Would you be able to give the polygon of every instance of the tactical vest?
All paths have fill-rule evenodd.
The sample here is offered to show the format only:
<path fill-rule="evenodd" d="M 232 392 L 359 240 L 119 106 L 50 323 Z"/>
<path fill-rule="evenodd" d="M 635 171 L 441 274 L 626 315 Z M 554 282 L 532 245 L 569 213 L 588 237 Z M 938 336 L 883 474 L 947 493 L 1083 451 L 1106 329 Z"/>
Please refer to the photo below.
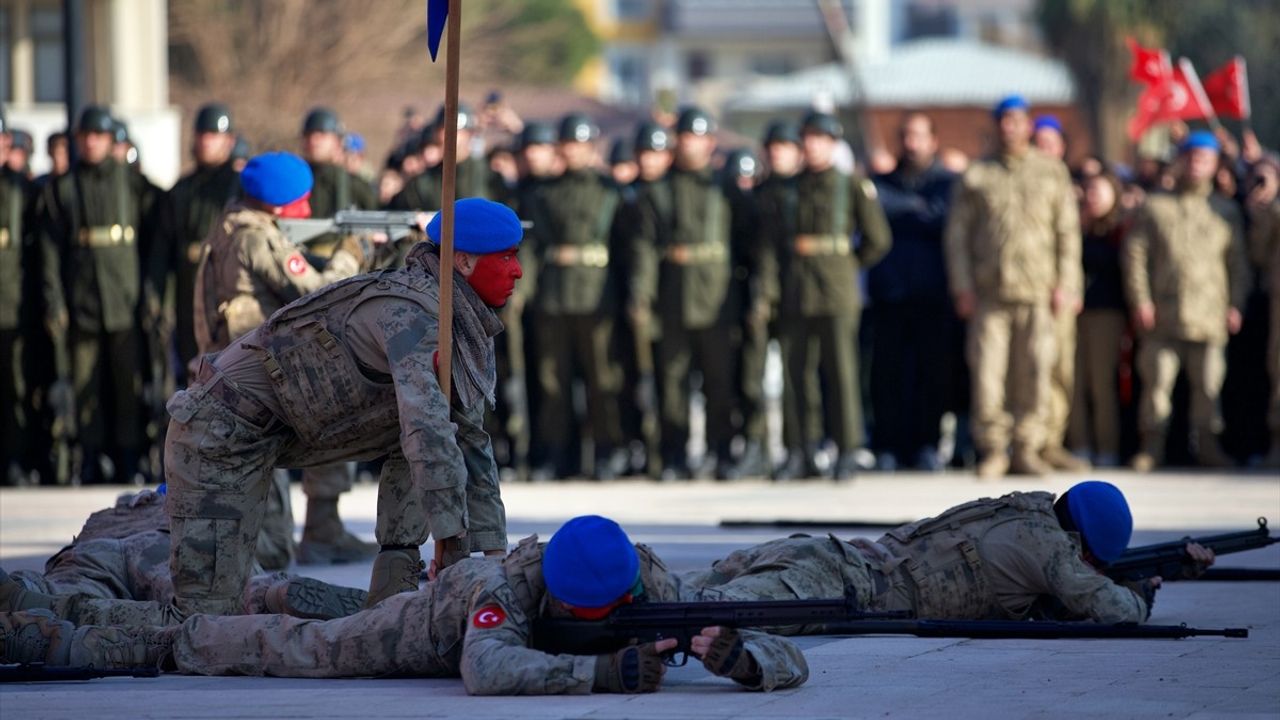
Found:
<path fill-rule="evenodd" d="M 890 582 L 911 597 L 918 617 L 941 619 L 978 619 L 990 617 L 994 604 L 977 546 L 991 529 L 1003 523 L 1026 518 L 1028 512 L 1045 513 L 1047 521 L 1057 523 L 1053 510 L 1053 495 L 1045 492 L 1010 493 L 998 499 L 986 498 L 959 505 L 934 518 L 928 518 L 896 528 L 887 533 L 877 542 L 893 557 L 880 568 Z"/>
<path fill-rule="evenodd" d="M 388 297 L 409 300 L 434 317 L 439 314 L 436 281 L 425 273 L 400 270 L 357 276 L 334 284 L 322 292 L 312 294 L 276 312 L 263 326 L 257 337 L 265 354 L 265 364 L 286 421 L 304 444 L 325 448 L 344 448 L 355 456 L 394 446 L 399 439 L 399 416 L 394 384 L 388 380 L 379 383 L 366 375 L 353 357 L 344 334 L 348 318 L 356 307 L 373 298 Z"/>
<path fill-rule="evenodd" d="M 271 232 L 275 231 L 274 223 L 267 214 L 247 209 L 227 213 L 214 227 L 207 241 L 202 245 L 194 297 L 195 308 L 194 331 L 200 354 L 220 351 L 233 340 L 262 324 L 269 313 L 264 310 L 262 300 L 256 296 L 252 273 L 240 262 L 236 234 L 242 230 L 258 227 Z M 284 303 L 277 298 L 273 304 L 278 307 Z"/>

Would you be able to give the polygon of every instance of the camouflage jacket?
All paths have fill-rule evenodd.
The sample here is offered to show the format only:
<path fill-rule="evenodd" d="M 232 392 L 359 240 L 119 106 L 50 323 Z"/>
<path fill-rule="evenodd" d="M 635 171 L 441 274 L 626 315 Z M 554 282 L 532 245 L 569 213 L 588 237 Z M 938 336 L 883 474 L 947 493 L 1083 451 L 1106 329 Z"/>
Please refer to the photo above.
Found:
<path fill-rule="evenodd" d="M 1157 337 L 1224 344 L 1227 338 L 1226 319 L 1229 307 L 1243 310 L 1249 284 L 1241 215 L 1236 202 L 1211 193 L 1209 186 L 1149 197 L 1126 240 L 1121 254 L 1126 290 L 1132 308 L 1154 302 L 1157 322 L 1152 332 Z"/>
<path fill-rule="evenodd" d="M 1065 164 L 1033 149 L 1023 155 L 992 158 L 975 163 L 957 182 L 944 237 L 950 293 L 974 292 L 983 301 L 1039 304 L 1048 302 L 1055 287 L 1078 297 L 1082 288 L 1081 235 L 1075 197 Z"/>
<path fill-rule="evenodd" d="M 220 351 L 232 341 L 261 324 L 273 313 L 288 303 L 335 281 L 352 276 L 359 272 L 359 262 L 348 253 L 338 250 L 321 272 L 307 262 L 302 253 L 279 232 L 270 214 L 237 203 L 230 206 L 215 225 L 202 247 L 194 291 L 194 330 L 200 354 Z"/>

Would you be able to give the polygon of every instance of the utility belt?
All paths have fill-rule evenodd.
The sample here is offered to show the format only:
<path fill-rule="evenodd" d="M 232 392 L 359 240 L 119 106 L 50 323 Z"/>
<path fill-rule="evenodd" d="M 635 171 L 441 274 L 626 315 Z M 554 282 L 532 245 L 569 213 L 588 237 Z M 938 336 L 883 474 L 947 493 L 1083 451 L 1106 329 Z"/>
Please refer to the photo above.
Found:
<path fill-rule="evenodd" d="M 0 249 L 6 249 L 10 246 L 11 234 L 9 228 L 0 228 Z"/>
<path fill-rule="evenodd" d="M 78 240 L 80 245 L 84 247 L 106 247 L 123 245 L 127 246 L 134 244 L 136 232 L 132 226 L 115 224 L 108 226 L 81 227 L 78 232 Z"/>
<path fill-rule="evenodd" d="M 825 234 L 802 234 L 795 236 L 792 246 L 796 255 L 805 257 L 818 256 L 849 256 L 852 252 L 852 245 L 850 239 L 841 235 Z"/>
<path fill-rule="evenodd" d="M 667 262 L 677 265 L 706 264 L 722 262 L 727 258 L 726 248 L 721 243 L 707 242 L 702 243 L 669 245 L 665 248 L 663 259 Z"/>
<path fill-rule="evenodd" d="M 236 415 L 259 427 L 266 427 L 276 418 L 275 414 L 264 404 L 244 392 L 230 381 L 211 364 L 209 355 L 202 359 L 194 381 L 200 383 L 208 395 L 215 398 Z"/>
<path fill-rule="evenodd" d="M 602 243 L 591 243 L 580 245 L 563 244 L 550 246 L 545 253 L 545 258 L 548 263 L 559 266 L 581 266 L 599 268 L 607 267 L 610 255 L 608 246 Z"/>

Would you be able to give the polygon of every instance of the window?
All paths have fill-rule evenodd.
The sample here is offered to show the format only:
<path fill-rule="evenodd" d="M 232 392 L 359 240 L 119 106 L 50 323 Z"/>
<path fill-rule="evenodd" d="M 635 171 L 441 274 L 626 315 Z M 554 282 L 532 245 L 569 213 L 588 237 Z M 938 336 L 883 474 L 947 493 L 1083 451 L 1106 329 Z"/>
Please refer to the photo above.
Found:
<path fill-rule="evenodd" d="M 31 12 L 31 32 L 34 50 L 34 101 L 39 102 L 64 102 L 64 43 L 61 11 L 55 7 L 34 7 Z"/>

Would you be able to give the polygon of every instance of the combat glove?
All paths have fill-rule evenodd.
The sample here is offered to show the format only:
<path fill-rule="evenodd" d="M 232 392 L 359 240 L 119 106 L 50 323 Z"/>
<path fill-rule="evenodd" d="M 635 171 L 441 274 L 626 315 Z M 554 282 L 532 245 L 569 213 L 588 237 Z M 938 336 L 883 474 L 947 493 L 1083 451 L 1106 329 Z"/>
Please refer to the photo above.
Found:
<path fill-rule="evenodd" d="M 593 690 L 599 692 L 635 694 L 658 691 L 665 672 L 665 666 L 661 655 L 656 651 L 654 642 L 638 646 L 631 645 L 611 655 L 599 655 L 596 660 Z"/>
<path fill-rule="evenodd" d="M 712 643 L 703 659 L 704 667 L 714 675 L 730 678 L 740 683 L 754 687 L 762 683 L 762 672 L 760 666 L 745 647 L 742 637 L 737 629 L 729 628 L 721 628 L 721 634 Z"/>

